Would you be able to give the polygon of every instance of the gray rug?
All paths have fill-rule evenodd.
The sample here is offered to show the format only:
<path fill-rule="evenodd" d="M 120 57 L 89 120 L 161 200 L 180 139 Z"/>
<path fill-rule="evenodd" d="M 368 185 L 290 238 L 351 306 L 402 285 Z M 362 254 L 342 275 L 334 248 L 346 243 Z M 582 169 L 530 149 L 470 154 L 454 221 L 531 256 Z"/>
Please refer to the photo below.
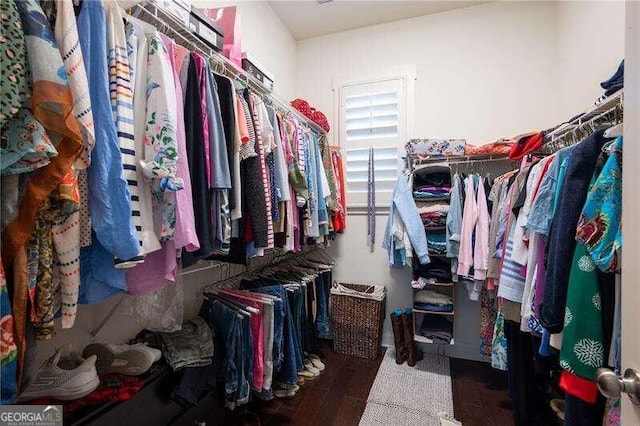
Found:
<path fill-rule="evenodd" d="M 360 426 L 402 425 L 407 426 L 440 426 L 441 418 L 448 419 L 453 419 L 453 405 L 452 388 L 448 358 L 428 354 L 414 367 L 410 367 L 405 363 L 399 366 L 395 362 L 393 349 L 388 349 L 386 353 L 368 397 L 366 407 L 360 422 Z"/>

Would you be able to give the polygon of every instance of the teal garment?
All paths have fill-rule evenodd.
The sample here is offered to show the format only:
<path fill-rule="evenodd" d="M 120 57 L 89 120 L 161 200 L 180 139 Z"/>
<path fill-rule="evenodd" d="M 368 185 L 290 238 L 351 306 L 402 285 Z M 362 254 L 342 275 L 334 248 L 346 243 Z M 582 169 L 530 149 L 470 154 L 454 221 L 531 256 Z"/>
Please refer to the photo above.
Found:
<path fill-rule="evenodd" d="M 598 268 L 604 272 L 615 272 L 619 266 L 618 253 L 622 246 L 621 220 L 622 208 L 622 137 L 618 137 L 612 146 L 609 157 L 589 193 L 578 223 L 577 232 L 577 240 L 585 245 L 589 254 Z"/>

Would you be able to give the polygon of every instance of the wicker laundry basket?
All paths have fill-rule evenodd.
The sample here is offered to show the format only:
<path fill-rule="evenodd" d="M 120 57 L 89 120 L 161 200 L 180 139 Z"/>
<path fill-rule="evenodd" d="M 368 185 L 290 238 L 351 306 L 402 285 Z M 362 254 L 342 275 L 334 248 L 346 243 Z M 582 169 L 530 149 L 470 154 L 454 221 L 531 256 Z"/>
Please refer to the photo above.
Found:
<path fill-rule="evenodd" d="M 386 290 L 384 286 L 380 286 L 356 284 L 334 283 L 332 287 L 330 299 L 331 305 L 331 322 L 334 350 L 338 353 L 370 359 L 376 359 L 380 352 L 383 325 L 385 314 L 385 306 Z"/>

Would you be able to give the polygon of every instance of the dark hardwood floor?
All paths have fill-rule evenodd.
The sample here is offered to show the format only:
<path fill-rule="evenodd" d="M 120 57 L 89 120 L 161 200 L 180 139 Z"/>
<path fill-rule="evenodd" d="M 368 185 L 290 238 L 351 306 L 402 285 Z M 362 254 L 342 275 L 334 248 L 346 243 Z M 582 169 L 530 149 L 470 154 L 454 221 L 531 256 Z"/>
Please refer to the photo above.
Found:
<path fill-rule="evenodd" d="M 382 359 L 382 355 L 374 361 L 336 354 L 327 343 L 323 346 L 322 354 L 327 368 L 316 380 L 303 385 L 298 393 L 292 400 L 254 401 L 234 414 L 222 406 L 222 396 L 214 392 L 207 396 L 186 416 L 173 423 L 177 425 L 246 425 L 273 426 L 280 425 L 329 426 L 357 426 L 365 408 L 367 398 Z M 494 371 L 488 363 L 451 359 L 451 368 L 455 419 L 462 422 L 464 426 L 514 426 L 512 412 L 508 407 L 509 399 L 505 374 Z"/>
<path fill-rule="evenodd" d="M 358 425 L 366 404 L 368 395 L 383 357 L 385 348 L 377 360 L 369 360 L 337 354 L 331 349 L 328 343 L 323 343 L 321 355 L 326 365 L 326 370 L 315 380 L 304 384 L 293 399 L 276 399 L 266 402 L 254 400 L 245 408 L 240 409 L 238 413 L 232 413 L 222 408 L 221 397 L 214 392 L 205 398 L 187 418 L 183 418 L 174 424 L 185 425 L 203 424 L 210 425 L 252 425 L 269 426 L 282 425 L 327 426 L 331 425 L 340 426 Z"/>
<path fill-rule="evenodd" d="M 488 363 L 451 358 L 450 362 L 451 370 L 455 418 L 465 426 L 508 426 L 515 425 L 511 403 L 507 387 L 507 378 L 505 373 L 493 369 Z"/>

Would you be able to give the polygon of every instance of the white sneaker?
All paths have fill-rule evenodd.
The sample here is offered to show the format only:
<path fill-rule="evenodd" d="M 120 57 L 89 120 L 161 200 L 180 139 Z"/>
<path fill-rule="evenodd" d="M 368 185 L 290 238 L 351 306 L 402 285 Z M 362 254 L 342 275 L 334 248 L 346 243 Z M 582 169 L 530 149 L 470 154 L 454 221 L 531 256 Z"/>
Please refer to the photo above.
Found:
<path fill-rule="evenodd" d="M 318 375 L 320 374 L 320 370 L 316 368 L 308 358 L 307 357 L 304 361 L 305 370 L 306 370 L 317 376 Z"/>
<path fill-rule="evenodd" d="M 314 367 L 321 371 L 323 371 L 326 367 L 324 363 L 321 360 L 318 355 L 313 354 L 309 354 L 308 358 L 311 362 Z"/>
<path fill-rule="evenodd" d="M 54 355 L 41 366 L 34 379 L 17 398 L 20 402 L 43 398 L 51 398 L 66 401 L 82 398 L 95 390 L 99 385 L 99 380 L 95 366 L 97 356 L 90 356 L 85 359 L 76 354 L 68 354 L 71 345 L 67 344 L 58 349 Z"/>
<path fill-rule="evenodd" d="M 96 355 L 97 357 L 96 367 L 99 375 L 114 373 L 137 376 L 148 371 L 152 364 L 160 360 L 162 353 L 160 350 L 152 348 L 142 343 L 130 345 L 124 344 L 121 345 L 96 343 L 88 345 L 83 351 L 83 356 Z"/>

